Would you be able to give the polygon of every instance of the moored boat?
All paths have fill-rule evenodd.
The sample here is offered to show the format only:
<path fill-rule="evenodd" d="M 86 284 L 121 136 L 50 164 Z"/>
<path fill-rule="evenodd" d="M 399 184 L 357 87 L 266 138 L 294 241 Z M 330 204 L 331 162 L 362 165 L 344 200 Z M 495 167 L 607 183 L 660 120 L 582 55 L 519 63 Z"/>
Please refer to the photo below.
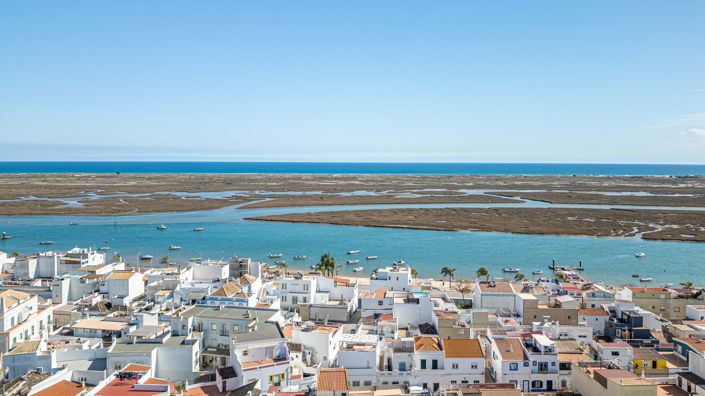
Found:
<path fill-rule="evenodd" d="M 640 278 L 640 274 L 635 274 L 637 273 L 631 275 L 633 276 L 631 277 L 636 278 Z"/>
<path fill-rule="evenodd" d="M 401 259 L 394 261 L 393 265 L 404 265 L 405 263 L 406 262 L 402 259 Z"/>
<path fill-rule="evenodd" d="M 155 228 L 158 230 L 166 230 L 167 228 L 164 224 L 161 224 Z"/>
<path fill-rule="evenodd" d="M 2 232 L 2 234 L 0 236 L 0 240 L 8 240 L 12 238 L 12 236 L 8 234 L 5 233 L 7 232 Z"/>
<path fill-rule="evenodd" d="M 54 242 L 50 240 L 46 240 L 48 241 L 42 241 L 38 244 L 43 245 L 50 245 L 54 244 Z"/>
<path fill-rule="evenodd" d="M 139 256 L 140 261 L 141 260 L 145 260 L 145 261 L 149 260 L 153 260 L 153 256 L 146 254 L 147 255 L 143 255 Z"/>
<path fill-rule="evenodd" d="M 169 246 L 169 250 L 180 250 L 182 246 L 174 245 L 173 244 Z"/>
<path fill-rule="evenodd" d="M 203 227 L 197 227 L 192 230 L 196 232 L 200 232 L 204 231 L 204 228 Z"/>
<path fill-rule="evenodd" d="M 637 258 L 641 258 L 646 257 L 646 253 L 643 252 L 639 252 L 635 254 L 636 259 Z"/>
<path fill-rule="evenodd" d="M 363 271 L 364 267 L 357 267 L 353 269 L 353 272 L 359 272 Z"/>
<path fill-rule="evenodd" d="M 642 279 L 641 277 L 640 282 L 644 282 L 645 283 L 653 281 L 653 278 L 647 277 L 643 278 Z"/>
<path fill-rule="evenodd" d="M 102 246 L 97 249 L 100 251 L 106 251 L 111 250 L 111 247 L 107 246 Z"/>
<path fill-rule="evenodd" d="M 542 275 L 544 272 L 541 270 L 536 270 L 531 273 L 534 275 Z"/>
<path fill-rule="evenodd" d="M 295 259 L 293 260 L 299 261 L 303 261 L 307 259 L 307 256 L 303 255 L 299 255 L 292 257 Z"/>
<path fill-rule="evenodd" d="M 348 255 L 352 255 L 360 253 L 360 250 L 351 250 L 347 252 Z"/>
<path fill-rule="evenodd" d="M 520 270 L 519 268 L 507 267 L 508 268 L 503 268 L 502 271 L 506 273 L 516 273 L 520 272 Z"/>
<path fill-rule="evenodd" d="M 369 260 L 374 260 L 378 259 L 378 256 L 374 255 L 370 255 L 372 256 L 367 256 L 366 259 Z"/>
<path fill-rule="evenodd" d="M 359 260 L 355 259 L 350 259 L 352 260 L 348 260 L 347 259 L 346 264 L 355 264 L 359 263 Z"/>
<path fill-rule="evenodd" d="M 283 253 L 271 253 L 267 256 L 270 258 L 279 258 L 283 257 Z"/>

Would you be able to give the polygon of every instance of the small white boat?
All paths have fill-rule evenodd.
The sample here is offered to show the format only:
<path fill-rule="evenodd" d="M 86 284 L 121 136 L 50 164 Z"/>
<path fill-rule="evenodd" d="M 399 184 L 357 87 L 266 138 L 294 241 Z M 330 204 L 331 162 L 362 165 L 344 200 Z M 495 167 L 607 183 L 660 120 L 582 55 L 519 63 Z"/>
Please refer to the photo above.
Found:
<path fill-rule="evenodd" d="M 142 255 L 138 258 L 141 260 L 153 260 L 153 256 L 149 255 Z"/>
<path fill-rule="evenodd" d="M 307 256 L 303 255 L 299 255 L 292 257 L 295 259 L 293 260 L 299 261 L 303 261 L 307 259 Z"/>
<path fill-rule="evenodd" d="M 360 253 L 360 250 L 351 250 L 347 252 L 348 255 L 352 255 Z"/>
<path fill-rule="evenodd" d="M 80 224 L 76 221 L 71 221 L 69 224 L 69 225 L 74 226 L 78 225 Z"/>
<path fill-rule="evenodd" d="M 506 273 L 516 273 L 520 272 L 520 270 L 519 268 L 507 267 L 508 268 L 503 268 L 503 270 L 502 271 Z"/>
<path fill-rule="evenodd" d="M 279 258 L 283 257 L 283 253 L 271 253 L 267 256 L 270 258 Z"/>
<path fill-rule="evenodd" d="M 374 255 L 370 255 L 372 256 L 367 256 L 366 259 L 369 260 L 374 260 L 378 259 L 378 256 Z"/>
<path fill-rule="evenodd" d="M 353 260 L 348 260 L 347 259 L 346 264 L 355 264 L 359 263 L 359 260 L 355 259 L 351 259 Z"/>
<path fill-rule="evenodd" d="M 12 238 L 12 236 L 5 233 L 5 232 L 2 232 L 1 236 L 0 234 L 0 240 L 8 240 Z"/>
<path fill-rule="evenodd" d="M 42 241 L 38 244 L 43 245 L 50 245 L 54 244 L 54 242 L 49 240 L 47 241 Z"/>
<path fill-rule="evenodd" d="M 353 272 L 359 272 L 363 271 L 364 267 L 357 267 L 353 269 Z"/>
<path fill-rule="evenodd" d="M 158 230 L 165 230 L 168 228 L 164 225 L 162 224 L 158 226 L 155 228 Z"/>
<path fill-rule="evenodd" d="M 196 232 L 200 232 L 204 231 L 204 228 L 203 227 L 197 227 L 192 230 Z"/>
<path fill-rule="evenodd" d="M 394 261 L 393 265 L 404 265 L 405 263 L 405 261 L 401 259 Z"/>
<path fill-rule="evenodd" d="M 535 275 L 542 275 L 544 272 L 541 270 L 535 270 L 537 271 L 533 271 L 532 274 Z"/>
<path fill-rule="evenodd" d="M 106 251 L 111 250 L 111 247 L 107 246 L 103 246 L 98 248 L 99 251 Z"/>
<path fill-rule="evenodd" d="M 641 258 L 646 257 L 646 254 L 643 252 L 639 252 L 635 254 L 636 259 L 637 258 Z"/>
<path fill-rule="evenodd" d="M 644 282 L 645 283 L 653 281 L 653 278 L 647 277 L 643 278 L 642 279 L 641 277 L 640 282 Z"/>
<path fill-rule="evenodd" d="M 174 245 L 173 244 L 169 246 L 169 250 L 180 250 L 182 246 Z"/>

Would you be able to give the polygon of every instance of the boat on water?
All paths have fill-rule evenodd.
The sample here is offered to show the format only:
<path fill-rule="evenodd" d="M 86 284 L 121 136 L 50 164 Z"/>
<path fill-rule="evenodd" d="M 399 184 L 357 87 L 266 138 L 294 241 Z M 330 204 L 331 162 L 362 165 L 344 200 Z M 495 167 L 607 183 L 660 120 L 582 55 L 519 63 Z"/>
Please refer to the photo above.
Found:
<path fill-rule="evenodd" d="M 283 253 L 271 253 L 267 256 L 270 258 L 279 258 L 283 257 Z"/>
<path fill-rule="evenodd" d="M 347 259 L 346 264 L 355 264 L 359 263 L 359 260 L 355 259 L 350 259 L 352 260 L 348 260 Z"/>
<path fill-rule="evenodd" d="M 80 224 L 76 221 L 71 221 L 69 224 L 69 225 L 74 226 L 78 225 Z"/>
<path fill-rule="evenodd" d="M 98 248 L 99 251 L 106 251 L 111 250 L 111 247 L 107 246 L 103 246 Z"/>
<path fill-rule="evenodd" d="M 507 267 L 508 268 L 503 268 L 502 271 L 506 273 L 516 273 L 520 272 L 520 270 L 519 268 Z"/>
<path fill-rule="evenodd" d="M 405 263 L 405 261 L 401 259 L 394 261 L 393 265 L 404 265 Z"/>
<path fill-rule="evenodd" d="M 353 269 L 353 272 L 360 272 L 364 270 L 364 267 L 357 267 Z"/>
<path fill-rule="evenodd" d="M 196 232 L 200 232 L 204 231 L 204 228 L 203 227 L 197 227 L 192 230 Z"/>
<path fill-rule="evenodd" d="M 169 246 L 169 250 L 180 250 L 182 246 L 174 245 L 173 244 Z"/>
<path fill-rule="evenodd" d="M 534 275 L 542 275 L 544 272 L 541 270 L 536 270 L 531 273 Z"/>
<path fill-rule="evenodd" d="M 8 240 L 12 238 L 12 236 L 8 234 L 4 233 L 6 232 L 1 232 L 3 233 L 0 236 L 0 240 Z"/>
<path fill-rule="evenodd" d="M 378 256 L 374 255 L 370 255 L 372 256 L 367 256 L 366 259 L 369 260 L 374 260 L 378 259 Z"/>
<path fill-rule="evenodd" d="M 348 255 L 352 255 L 360 253 L 360 250 L 351 250 L 347 252 Z"/>
<path fill-rule="evenodd" d="M 165 230 L 168 228 L 165 225 L 161 224 L 155 228 L 158 230 Z"/>
<path fill-rule="evenodd" d="M 307 256 L 303 255 L 296 255 L 298 256 L 294 256 L 293 259 L 297 261 L 303 261 L 307 259 Z"/>
<path fill-rule="evenodd" d="M 636 259 L 637 258 L 641 258 L 646 257 L 646 253 L 643 252 L 639 252 L 635 254 Z"/>
<path fill-rule="evenodd" d="M 632 274 L 632 277 L 635 278 L 640 278 L 640 274 Z"/>
<path fill-rule="evenodd" d="M 280 260 L 281 261 L 276 261 L 273 263 L 277 266 L 285 265 L 286 263 L 286 261 Z"/>
<path fill-rule="evenodd" d="M 55 243 L 52 241 L 48 240 L 46 241 L 42 241 L 38 244 L 43 245 L 51 245 Z"/>
<path fill-rule="evenodd" d="M 645 283 L 653 281 L 653 278 L 647 277 L 643 278 L 641 278 L 640 281 L 641 282 Z"/>
<path fill-rule="evenodd" d="M 148 255 L 143 255 L 139 256 L 139 259 L 142 260 L 153 260 L 153 257 L 154 256 L 146 254 Z"/>

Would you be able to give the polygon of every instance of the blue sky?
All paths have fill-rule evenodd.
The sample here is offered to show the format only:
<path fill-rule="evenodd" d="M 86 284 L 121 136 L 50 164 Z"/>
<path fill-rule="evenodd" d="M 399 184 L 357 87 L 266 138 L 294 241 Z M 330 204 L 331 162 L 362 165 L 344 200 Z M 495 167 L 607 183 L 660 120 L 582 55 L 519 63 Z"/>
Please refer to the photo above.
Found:
<path fill-rule="evenodd" d="M 705 163 L 705 1 L 596 1 L 449 2 L 223 1 L 69 1 L 18 1 L 3 3 L 0 10 L 0 142 L 5 160 L 172 160 L 534 162 Z"/>

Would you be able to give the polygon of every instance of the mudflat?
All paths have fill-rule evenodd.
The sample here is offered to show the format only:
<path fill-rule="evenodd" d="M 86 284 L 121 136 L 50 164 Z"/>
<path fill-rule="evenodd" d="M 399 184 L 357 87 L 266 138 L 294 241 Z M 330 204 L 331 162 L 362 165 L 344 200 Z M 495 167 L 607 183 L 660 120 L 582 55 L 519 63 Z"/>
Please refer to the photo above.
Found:
<path fill-rule="evenodd" d="M 0 215 L 116 215 L 213 209 L 240 204 L 248 208 L 338 205 L 455 203 L 505 203 L 520 202 L 522 198 L 564 203 L 632 204 L 662 206 L 705 206 L 705 177 L 660 177 L 537 175 L 408 175 L 386 174 L 360 175 L 338 174 L 333 175 L 313 174 L 0 174 Z"/>
<path fill-rule="evenodd" d="M 542 234 L 611 237 L 635 237 L 640 236 L 645 239 L 705 242 L 705 212 L 641 210 L 554 208 L 416 208 L 412 209 L 391 209 L 340 211 L 275 215 L 249 218 L 248 220 L 305 223 L 402 228 L 449 231 L 490 231 L 525 234 Z"/>

